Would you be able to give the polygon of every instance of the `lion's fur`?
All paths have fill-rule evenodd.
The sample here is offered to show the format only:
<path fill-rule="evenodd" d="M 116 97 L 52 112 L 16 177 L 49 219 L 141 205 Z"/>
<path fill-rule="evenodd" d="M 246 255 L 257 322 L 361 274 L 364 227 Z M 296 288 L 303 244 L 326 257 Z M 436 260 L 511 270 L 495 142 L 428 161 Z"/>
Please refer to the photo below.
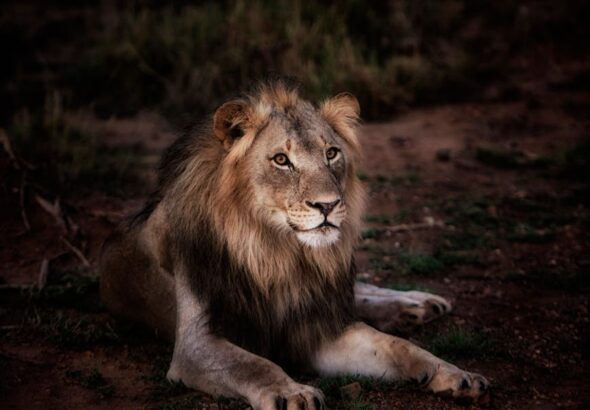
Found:
<path fill-rule="evenodd" d="M 255 353 L 284 362 L 305 362 L 313 351 L 326 339 L 336 337 L 354 318 L 354 275 L 353 248 L 358 238 L 364 193 L 354 171 L 359 150 L 354 128 L 358 119 L 358 106 L 354 107 L 346 94 L 326 102 L 317 109 L 299 97 L 297 90 L 280 81 L 260 86 L 254 93 L 241 97 L 235 105 L 222 106 L 211 121 L 180 138 L 163 156 L 158 189 L 146 206 L 127 228 L 127 232 L 137 232 L 148 228 L 156 210 L 166 219 L 157 241 L 162 252 L 151 254 L 155 265 L 162 267 L 172 275 L 181 270 L 188 272 L 194 293 L 205 306 L 212 331 Z M 345 142 L 344 147 L 348 157 L 343 200 L 346 204 L 348 216 L 342 226 L 340 239 L 329 247 L 317 248 L 306 247 L 286 232 L 260 222 L 260 216 L 251 206 L 255 195 L 248 180 L 253 163 L 248 153 L 259 132 L 266 126 L 270 117 L 278 112 L 297 122 L 301 113 L 311 110 L 319 114 Z M 244 133 L 231 144 L 224 138 L 223 132 L 239 127 Z M 228 112 L 233 120 L 228 124 L 221 123 Z"/>

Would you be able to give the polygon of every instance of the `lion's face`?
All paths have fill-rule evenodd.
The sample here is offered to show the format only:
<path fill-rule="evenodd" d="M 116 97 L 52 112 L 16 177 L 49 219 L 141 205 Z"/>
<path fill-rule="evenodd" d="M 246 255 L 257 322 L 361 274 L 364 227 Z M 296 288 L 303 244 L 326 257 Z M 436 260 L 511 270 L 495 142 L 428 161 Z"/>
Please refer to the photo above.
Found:
<path fill-rule="evenodd" d="M 281 113 L 273 115 L 266 126 L 255 139 L 250 154 L 251 183 L 259 216 L 276 226 L 294 234 L 300 242 L 312 247 L 326 246 L 339 240 L 341 226 L 346 217 L 345 185 L 348 156 L 344 142 L 333 130 L 311 107 L 298 107 L 299 109 L 286 115 Z"/>
<path fill-rule="evenodd" d="M 310 247 L 323 247 L 336 243 L 347 229 L 347 214 L 352 218 L 359 218 L 359 212 L 349 212 L 359 208 L 359 191 L 354 174 L 353 159 L 358 150 L 358 143 L 354 131 L 358 118 L 358 102 L 350 94 L 341 94 L 322 103 L 319 108 L 299 98 L 295 92 L 280 88 L 264 90 L 258 98 L 230 101 L 219 108 L 214 115 L 214 131 L 226 149 L 223 170 L 222 187 L 225 198 L 239 201 L 240 211 L 249 210 L 257 222 L 275 228 L 287 235 L 293 235 L 300 242 Z"/>

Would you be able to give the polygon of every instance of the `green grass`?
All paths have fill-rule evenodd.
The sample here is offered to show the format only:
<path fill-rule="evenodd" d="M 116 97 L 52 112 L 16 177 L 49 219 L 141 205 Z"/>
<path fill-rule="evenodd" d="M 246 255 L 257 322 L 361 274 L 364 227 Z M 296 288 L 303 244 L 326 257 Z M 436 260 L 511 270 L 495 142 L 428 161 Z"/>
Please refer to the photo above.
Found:
<path fill-rule="evenodd" d="M 432 334 L 426 337 L 425 342 L 432 353 L 447 360 L 453 360 L 458 358 L 475 357 L 481 357 L 492 352 L 495 342 L 486 335 L 472 331 L 458 328 L 453 328 L 441 334 Z"/>
<path fill-rule="evenodd" d="M 401 251 L 388 251 L 381 248 L 371 248 L 372 252 L 369 261 L 370 267 L 376 271 L 390 271 L 402 276 L 406 275 L 431 276 L 446 269 L 447 268 L 462 263 L 469 263 L 464 259 L 457 258 L 452 261 L 447 255 L 445 260 L 440 256 L 436 254 L 432 255 L 423 253 L 416 253 Z"/>
<path fill-rule="evenodd" d="M 348 0 L 334 3 L 291 1 L 237 0 L 227 3 L 208 1 L 176 7 L 121 7 L 110 25 L 93 41 L 67 76 L 69 86 L 75 90 L 75 102 L 93 102 L 99 113 L 125 115 L 136 111 L 145 106 L 156 106 L 173 115 L 206 112 L 254 79 L 276 72 L 298 78 L 305 84 L 310 97 L 318 99 L 342 90 L 351 91 L 359 97 L 365 118 L 376 118 L 408 103 L 435 101 L 441 95 L 454 99 L 472 95 L 482 81 L 482 70 L 473 51 L 458 41 L 444 42 L 440 38 L 451 38 L 461 30 L 459 22 L 465 12 L 463 7 L 448 8 L 434 1 L 424 2 L 419 6 L 408 0 L 395 9 L 384 3 L 367 8 L 361 0 Z"/>
<path fill-rule="evenodd" d="M 440 270 L 444 269 L 445 265 L 441 260 L 434 256 L 420 253 L 406 253 L 399 255 L 398 259 L 401 266 L 405 272 L 423 276 L 429 276 Z"/>
<path fill-rule="evenodd" d="M 66 376 L 78 384 L 84 387 L 95 391 L 101 399 L 112 397 L 115 391 L 114 386 L 107 381 L 99 371 L 98 369 L 94 368 L 90 370 L 70 370 L 66 371 Z"/>
<path fill-rule="evenodd" d="M 372 405 L 363 400 L 363 394 L 370 391 L 383 391 L 393 386 L 392 384 L 379 379 L 360 376 L 340 376 L 338 377 L 324 377 L 316 380 L 314 384 L 324 393 L 329 408 L 334 408 L 352 410 L 374 409 Z M 361 395 L 357 399 L 351 400 L 343 398 L 341 393 L 340 388 L 357 381 L 361 386 L 362 390 Z"/>
<path fill-rule="evenodd" d="M 138 171 L 141 165 L 141 149 L 137 146 L 109 147 L 99 144 L 95 136 L 85 134 L 67 124 L 64 118 L 60 98 L 52 97 L 47 100 L 48 104 L 43 113 L 30 114 L 25 110 L 16 115 L 8 133 L 17 156 L 21 157 L 35 167 L 29 172 L 31 180 L 53 193 L 64 194 L 75 188 L 78 192 L 97 189 L 110 194 L 125 195 L 142 192 Z"/>
<path fill-rule="evenodd" d="M 362 240 L 363 239 L 378 239 L 384 235 L 386 231 L 385 229 L 377 228 L 370 228 L 365 230 L 361 233 Z"/>
<path fill-rule="evenodd" d="M 366 215 L 364 219 L 366 222 L 378 224 L 383 225 L 391 225 L 395 224 L 409 222 L 412 218 L 414 213 L 410 210 L 406 209 L 402 209 L 394 215 L 374 214 L 376 215 Z"/>

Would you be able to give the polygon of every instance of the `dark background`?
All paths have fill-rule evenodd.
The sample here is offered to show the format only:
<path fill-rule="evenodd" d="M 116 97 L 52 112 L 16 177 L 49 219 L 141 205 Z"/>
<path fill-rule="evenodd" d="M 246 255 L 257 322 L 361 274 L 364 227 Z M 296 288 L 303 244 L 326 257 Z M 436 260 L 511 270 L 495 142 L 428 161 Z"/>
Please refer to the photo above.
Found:
<path fill-rule="evenodd" d="M 588 333 L 589 207 L 590 3 L 582 1 L 366 1 L 147 1 L 125 2 L 32 1 L 4 2 L 0 5 L 0 373 L 0 401 L 10 408 L 240 408 L 240 402 L 213 399 L 167 383 L 164 377 L 172 350 L 146 331 L 111 319 L 98 302 L 95 262 L 103 240 L 120 220 L 139 206 L 153 187 L 159 154 L 181 130 L 214 110 L 220 103 L 264 77 L 277 74 L 297 78 L 306 97 L 315 102 L 342 91 L 352 92 L 360 100 L 364 122 L 359 131 L 365 154 L 359 175 L 370 192 L 363 239 L 357 255 L 361 280 L 405 290 L 416 289 L 440 293 L 455 301 L 452 315 L 405 336 L 437 354 L 489 377 L 495 387 L 491 396 L 471 408 L 584 408 L 589 406 Z M 319 379 L 299 374 L 298 379 L 323 387 L 333 408 L 355 409 L 426 408 L 462 408 L 459 404 L 419 391 L 418 387 L 360 380 L 364 391 L 357 400 L 342 398 L 339 389 L 353 379 Z"/>

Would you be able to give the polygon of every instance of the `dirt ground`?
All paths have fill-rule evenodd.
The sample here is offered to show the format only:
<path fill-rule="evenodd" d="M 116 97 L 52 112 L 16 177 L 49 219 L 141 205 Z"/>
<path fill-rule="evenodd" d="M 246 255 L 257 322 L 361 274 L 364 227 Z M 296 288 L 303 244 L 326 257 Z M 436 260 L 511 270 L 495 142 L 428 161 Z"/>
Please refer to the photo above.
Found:
<path fill-rule="evenodd" d="M 590 253 L 588 175 L 590 94 L 588 65 L 577 65 L 523 86 L 519 97 L 511 101 L 439 106 L 408 111 L 389 122 L 364 124 L 359 131 L 365 154 L 361 175 L 369 193 L 364 239 L 358 252 L 359 279 L 402 289 L 423 289 L 449 297 L 455 303 L 453 313 L 408 335 L 412 340 L 467 369 L 486 375 L 494 385 L 490 396 L 475 404 L 462 404 L 431 395 L 411 385 L 392 385 L 361 380 L 363 392 L 358 400 L 341 399 L 338 388 L 351 380 L 325 380 L 299 374 L 300 379 L 322 386 L 333 409 L 449 409 L 462 408 L 523 409 L 590 408 L 589 325 L 588 309 Z M 99 304 L 93 268 L 103 239 L 122 217 L 140 206 L 143 197 L 123 199 L 96 192 L 69 195 L 56 212 L 55 203 L 38 202 L 31 188 L 21 199 L 17 175 L 22 175 L 6 152 L 0 149 L 1 190 L 0 253 L 0 407 L 6 409 L 112 409 L 116 408 L 211 409 L 243 408 L 239 402 L 211 398 L 167 383 L 164 377 L 172 348 L 141 329 L 113 321 Z M 175 136 L 155 114 L 144 113 L 134 119 L 101 121 L 79 114 L 69 119 L 75 126 L 92 130 L 107 144 L 145 144 L 145 168 L 151 171 L 162 148 Z M 146 193 L 154 180 L 154 171 L 145 172 Z"/>

